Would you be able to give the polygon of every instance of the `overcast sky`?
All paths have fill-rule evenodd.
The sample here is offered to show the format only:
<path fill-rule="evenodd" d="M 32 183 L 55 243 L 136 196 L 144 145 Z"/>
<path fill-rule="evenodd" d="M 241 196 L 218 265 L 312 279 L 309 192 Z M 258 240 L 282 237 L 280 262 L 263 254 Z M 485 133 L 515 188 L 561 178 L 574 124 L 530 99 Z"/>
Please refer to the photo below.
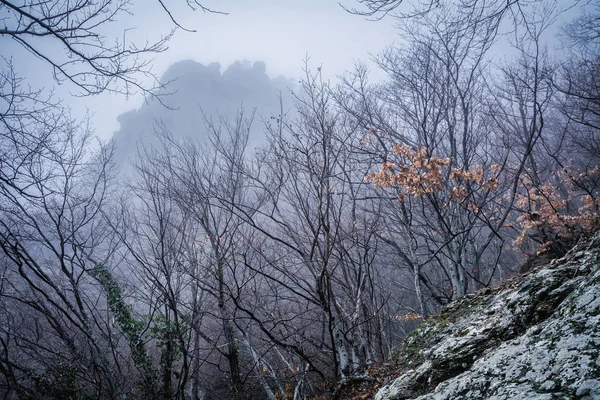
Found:
<path fill-rule="evenodd" d="M 224 68 L 236 60 L 265 61 L 269 76 L 283 75 L 295 79 L 301 74 L 304 59 L 308 54 L 314 67 L 323 65 L 323 73 L 330 79 L 351 68 L 356 60 L 369 60 L 369 54 L 376 54 L 396 40 L 396 33 L 391 19 L 375 22 L 347 13 L 336 0 L 204 0 L 201 4 L 229 14 L 223 15 L 190 11 L 183 1 L 165 3 L 174 5 L 171 10 L 179 23 L 197 32 L 190 33 L 179 30 L 169 44 L 169 50 L 154 57 L 154 72 L 160 76 L 174 62 L 185 59 L 192 59 L 202 63 L 220 62 Z M 119 127 L 116 117 L 123 112 L 140 106 L 143 100 L 138 97 L 127 100 L 122 96 L 108 94 L 80 99 L 73 99 L 69 94 L 69 87 L 57 87 L 56 93 L 70 105 L 77 116 L 87 108 L 94 113 L 93 125 L 98 136 L 108 140 Z M 123 15 L 120 20 L 107 26 L 106 36 L 122 35 L 123 28 L 136 28 L 127 32 L 128 38 L 141 42 L 147 39 L 157 39 L 161 33 L 167 33 L 173 26 L 157 1 L 134 1 L 133 16 Z M 55 84 L 51 81 L 49 67 L 15 44 L 3 42 L 2 55 L 12 55 L 19 72 L 33 86 L 50 88 Z M 347 6 L 357 6 L 353 0 L 345 0 Z"/>
<path fill-rule="evenodd" d="M 267 64 L 267 74 L 273 77 L 279 75 L 297 79 L 302 72 L 303 61 L 308 54 L 312 67 L 322 66 L 325 77 L 333 79 L 351 69 L 357 60 L 367 61 L 386 47 L 398 41 L 393 18 L 374 21 L 346 12 L 336 0 L 200 0 L 203 5 L 228 14 L 226 15 L 191 11 L 183 0 L 175 1 L 167 1 L 174 16 L 181 25 L 196 32 L 177 31 L 170 43 L 169 50 L 154 57 L 154 71 L 159 77 L 171 65 L 179 60 L 191 59 L 207 65 L 212 62 L 220 62 L 223 69 L 236 60 L 263 61 Z M 157 0 L 133 0 L 132 15 L 122 14 L 119 20 L 104 27 L 107 37 L 120 37 L 127 28 L 127 38 L 143 45 L 145 40 L 156 40 L 174 27 L 168 16 L 161 8 Z M 97 136 L 108 140 L 119 127 L 116 116 L 129 110 L 139 108 L 143 101 L 140 96 L 126 100 L 124 96 L 107 94 L 79 99 L 72 98 L 68 92 L 74 88 L 66 86 L 56 88 L 56 93 L 71 106 L 75 115 L 82 115 L 86 108 L 94 113 L 93 123 Z M 12 56 L 18 71 L 34 87 L 52 88 L 54 84 L 50 75 L 50 67 L 10 40 L 3 40 L 1 51 L 3 56 Z M 358 7 L 356 0 L 341 0 L 348 7 Z M 371 77 L 376 80 L 383 75 L 373 67 Z M 572 4 L 571 0 L 555 0 L 562 7 Z M 508 53 L 508 49 L 500 48 L 500 53 Z"/>

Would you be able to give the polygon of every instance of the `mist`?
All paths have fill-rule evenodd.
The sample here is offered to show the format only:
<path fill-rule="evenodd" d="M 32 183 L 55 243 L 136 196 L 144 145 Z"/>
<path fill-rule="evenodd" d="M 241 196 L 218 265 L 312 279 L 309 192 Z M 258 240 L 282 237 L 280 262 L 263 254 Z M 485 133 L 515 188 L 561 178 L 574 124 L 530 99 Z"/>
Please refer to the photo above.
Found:
<path fill-rule="evenodd" d="M 149 147 L 157 144 L 160 134 L 168 133 L 179 139 L 195 140 L 206 143 L 208 138 L 206 125 L 211 122 L 218 124 L 220 120 L 234 121 L 239 113 L 243 112 L 247 118 L 253 118 L 254 122 L 248 140 L 248 146 L 253 149 L 265 144 L 262 130 L 265 121 L 282 113 L 282 109 L 290 109 L 293 90 L 295 86 L 293 81 L 282 76 L 271 78 L 267 75 L 267 65 L 263 62 L 237 61 L 223 69 L 219 63 L 213 63 L 206 65 L 190 60 L 182 60 L 171 65 L 160 79 L 162 89 L 157 93 L 157 97 L 143 104 L 140 108 L 129 111 L 118 116 L 120 128 L 114 135 L 116 149 L 115 162 L 120 165 L 129 160 L 135 159 L 141 145 Z"/>
<path fill-rule="evenodd" d="M 0 2 L 0 397 L 14 399 L 248 400 L 389 398 L 383 385 L 413 366 L 402 353 L 404 341 L 426 336 L 432 319 L 446 326 L 445 309 L 460 310 L 464 301 L 503 288 L 542 265 L 552 266 L 600 229 L 600 96 L 598 92 L 600 7 L 596 3 L 525 0 L 421 1 L 384 0 L 312 1 L 68 1 Z M 415 389 L 389 397 L 412 398 L 435 391 L 441 379 L 466 372 L 484 350 L 450 363 L 427 363 L 431 377 L 409 370 Z M 595 369 L 587 368 L 584 376 L 542 385 L 527 374 L 519 382 L 524 392 L 545 396 L 557 387 L 568 397 L 600 395 Z M 411 359 L 449 360 L 420 348 Z M 546 318 L 552 311 L 544 302 L 534 318 Z M 495 385 L 482 385 L 478 390 L 493 399 Z M 511 339 L 524 333 L 516 327 L 505 335 Z"/>

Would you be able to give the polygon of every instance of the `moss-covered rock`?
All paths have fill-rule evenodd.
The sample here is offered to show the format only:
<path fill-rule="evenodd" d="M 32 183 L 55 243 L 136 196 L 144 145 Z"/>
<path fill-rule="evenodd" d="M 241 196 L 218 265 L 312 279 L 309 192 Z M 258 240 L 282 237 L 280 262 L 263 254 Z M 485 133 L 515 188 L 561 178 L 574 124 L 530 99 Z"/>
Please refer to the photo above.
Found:
<path fill-rule="evenodd" d="M 505 283 L 501 288 L 475 293 L 455 302 L 435 318 L 426 322 L 406 339 L 400 357 L 405 372 L 380 390 L 375 398 L 379 400 L 416 399 L 422 400 L 461 399 L 545 399 L 562 398 L 600 399 L 600 234 L 578 245 L 564 257 L 539 267 L 521 279 Z"/>

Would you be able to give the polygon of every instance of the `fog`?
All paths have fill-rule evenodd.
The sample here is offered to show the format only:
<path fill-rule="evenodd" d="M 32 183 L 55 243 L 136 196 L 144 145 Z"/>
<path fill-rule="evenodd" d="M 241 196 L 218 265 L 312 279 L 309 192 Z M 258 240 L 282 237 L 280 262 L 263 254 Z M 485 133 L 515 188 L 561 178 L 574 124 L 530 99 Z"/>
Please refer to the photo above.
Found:
<path fill-rule="evenodd" d="M 417 325 L 481 290 L 489 291 L 544 262 L 566 255 L 576 243 L 600 230 L 600 41 L 600 3 L 527 0 L 345 0 L 342 5 L 330 0 L 180 0 L 0 1 L 0 397 L 14 399 L 247 400 L 369 398 L 403 366 L 398 351 Z M 432 364 L 439 376 L 462 373 L 470 364 Z M 433 389 L 438 382 L 435 375 L 415 378 Z M 344 6 L 361 8 L 362 14 L 350 13 Z"/>
<path fill-rule="evenodd" d="M 164 52 L 145 57 L 151 62 L 152 72 L 159 78 L 176 62 L 186 60 L 193 60 L 204 65 L 219 62 L 224 70 L 237 61 L 262 62 L 266 63 L 268 76 L 274 78 L 281 76 L 297 81 L 302 74 L 303 62 L 308 56 L 313 67 L 322 67 L 323 74 L 329 80 L 341 75 L 358 61 L 370 62 L 370 57 L 394 42 L 396 35 L 393 21 L 376 22 L 350 14 L 335 0 L 262 0 L 256 1 L 227 0 L 201 3 L 211 9 L 224 14 L 190 10 L 185 2 L 174 2 L 168 7 L 176 21 L 187 30 L 177 29 Z M 79 91 L 67 82 L 57 86 L 52 78 L 52 69 L 42 60 L 32 54 L 15 41 L 3 37 L 0 47 L 3 58 L 11 58 L 20 74 L 27 77 L 28 84 L 38 88 L 42 87 L 66 101 L 76 116 L 81 117 L 87 112 L 92 113 L 92 125 L 97 136 L 106 142 L 120 129 L 118 118 L 120 114 L 143 107 L 144 99 L 139 93 L 128 97 L 106 93 L 91 97 L 73 97 Z M 157 1 L 146 1 L 129 4 L 131 15 L 120 14 L 116 20 L 100 28 L 110 42 L 123 39 L 142 45 L 156 40 L 172 31 L 174 25 Z M 58 44 L 46 38 L 33 38 L 34 42 L 55 55 L 63 51 Z M 353 0 L 346 0 L 347 7 L 357 5 Z M 152 79 L 146 76 L 145 83 L 151 83 Z"/>
<path fill-rule="evenodd" d="M 120 165 L 136 156 L 142 145 L 148 147 L 157 143 L 159 134 L 168 133 L 179 139 L 207 141 L 206 125 L 212 122 L 218 125 L 221 120 L 234 121 L 239 112 L 243 112 L 246 118 L 254 118 L 255 122 L 249 138 L 249 148 L 256 148 L 265 142 L 262 132 L 263 122 L 281 113 L 281 107 L 289 108 L 294 86 L 294 82 L 281 76 L 271 79 L 266 72 L 266 66 L 264 62 L 237 61 L 226 68 L 222 68 L 218 62 L 205 65 L 191 60 L 175 62 L 163 75 L 160 80 L 164 87 L 157 94 L 160 98 L 145 102 L 141 107 L 119 115 L 117 119 L 121 127 L 114 135 L 116 147 L 115 162 Z"/>

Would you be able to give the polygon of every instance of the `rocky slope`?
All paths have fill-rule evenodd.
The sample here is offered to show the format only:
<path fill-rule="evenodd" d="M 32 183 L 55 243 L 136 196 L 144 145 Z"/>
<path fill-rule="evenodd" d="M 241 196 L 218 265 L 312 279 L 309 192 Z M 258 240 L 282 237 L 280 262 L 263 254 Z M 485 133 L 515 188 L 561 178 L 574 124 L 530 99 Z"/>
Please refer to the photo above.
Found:
<path fill-rule="evenodd" d="M 504 283 L 501 287 L 476 293 L 452 304 L 437 317 L 424 323 L 406 339 L 398 359 L 402 374 L 379 389 L 374 399 L 381 400 L 415 399 L 424 400 L 459 399 L 600 399 L 600 233 L 591 239 L 580 243 L 564 257 L 537 268 L 520 279 Z"/>

